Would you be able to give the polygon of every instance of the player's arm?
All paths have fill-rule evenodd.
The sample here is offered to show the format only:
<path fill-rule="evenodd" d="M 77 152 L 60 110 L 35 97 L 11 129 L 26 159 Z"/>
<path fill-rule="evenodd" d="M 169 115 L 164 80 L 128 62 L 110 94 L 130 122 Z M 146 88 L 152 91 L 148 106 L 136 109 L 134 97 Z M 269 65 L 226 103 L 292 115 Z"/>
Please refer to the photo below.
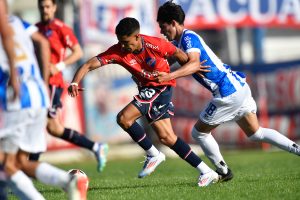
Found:
<path fill-rule="evenodd" d="M 101 62 L 99 61 L 97 57 L 93 57 L 81 66 L 76 72 L 74 76 L 71 84 L 68 88 L 68 93 L 71 97 L 75 97 L 78 96 L 79 92 L 79 88 L 78 86 L 80 82 L 84 77 L 87 73 L 98 68 L 102 66 Z"/>
<path fill-rule="evenodd" d="M 206 61 L 199 62 L 199 56 L 200 56 L 198 52 L 191 52 L 187 54 L 187 60 L 186 57 L 181 54 L 186 54 L 182 51 L 176 51 L 174 55 L 174 56 L 178 61 L 180 63 L 186 63 L 181 66 L 181 67 L 174 71 L 170 73 L 168 73 L 160 72 L 157 77 L 157 81 L 161 83 L 161 82 L 165 82 L 174 79 L 190 75 L 198 72 L 201 76 L 204 76 L 200 73 L 205 72 L 209 72 L 209 66 L 203 66 L 202 63 L 203 65 Z"/>
<path fill-rule="evenodd" d="M 8 25 L 7 16 L 7 8 L 6 1 L 2 0 L 0 0 L 0 35 L 1 37 L 4 50 L 6 52 L 8 59 L 10 70 L 10 85 L 11 85 L 14 92 L 14 100 L 18 95 L 19 97 L 19 87 L 17 81 L 17 73 L 15 69 L 15 59 L 14 46 L 13 35 L 13 31 L 9 24 Z"/>
<path fill-rule="evenodd" d="M 42 75 L 46 84 L 48 85 L 48 81 L 50 73 L 49 69 L 50 63 L 50 46 L 48 41 L 42 34 L 38 32 L 34 32 L 31 36 L 31 37 L 38 49 L 38 57 L 41 62 L 40 64 L 41 64 Z"/>
<path fill-rule="evenodd" d="M 71 48 L 72 53 L 67 57 L 64 60 L 65 65 L 70 65 L 76 62 L 83 56 L 83 52 L 81 47 L 78 43 L 72 47 Z"/>
<path fill-rule="evenodd" d="M 170 73 L 170 78 L 173 79 L 174 79 L 186 76 L 199 72 L 208 72 L 211 70 L 208 70 L 209 66 L 203 66 L 202 64 L 206 62 L 207 61 L 200 62 L 199 58 L 200 56 L 201 55 L 197 52 L 191 52 L 187 54 L 188 59 L 189 60 L 178 69 L 177 70 Z M 179 59 L 182 57 L 179 55 L 175 55 L 176 58 Z M 177 54 L 176 52 L 175 54 Z M 181 63 L 182 65 L 182 62 Z"/>

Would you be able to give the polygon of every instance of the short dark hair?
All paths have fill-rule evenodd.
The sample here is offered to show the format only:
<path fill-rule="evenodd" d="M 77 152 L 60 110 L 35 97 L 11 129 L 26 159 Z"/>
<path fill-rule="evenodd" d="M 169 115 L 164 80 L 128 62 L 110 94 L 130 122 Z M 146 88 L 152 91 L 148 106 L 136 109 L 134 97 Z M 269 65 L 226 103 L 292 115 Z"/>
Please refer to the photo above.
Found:
<path fill-rule="evenodd" d="M 56 1 L 57 0 L 52 0 L 52 2 L 55 6 L 57 4 Z M 38 4 L 39 4 L 43 1 L 46 1 L 44 0 L 38 0 Z"/>
<path fill-rule="evenodd" d="M 115 32 L 116 35 L 121 36 L 128 36 L 135 32 L 140 30 L 140 26 L 139 22 L 135 18 L 127 17 L 121 20 L 116 27 Z"/>
<path fill-rule="evenodd" d="M 181 6 L 176 4 L 171 0 L 172 1 L 168 1 L 161 6 L 159 7 L 157 17 L 157 22 L 168 23 L 169 25 L 172 21 L 173 20 L 177 21 L 179 24 L 183 25 L 184 23 L 185 18 L 185 14 Z"/>

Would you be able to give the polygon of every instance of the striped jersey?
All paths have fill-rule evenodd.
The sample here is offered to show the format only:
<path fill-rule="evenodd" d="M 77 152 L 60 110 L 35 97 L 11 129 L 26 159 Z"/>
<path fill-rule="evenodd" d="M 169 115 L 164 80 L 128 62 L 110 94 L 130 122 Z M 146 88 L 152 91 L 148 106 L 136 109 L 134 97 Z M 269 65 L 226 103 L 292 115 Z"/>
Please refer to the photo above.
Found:
<path fill-rule="evenodd" d="M 173 44 L 187 53 L 194 52 L 200 53 L 200 61 L 208 60 L 203 64 L 209 66 L 210 72 L 203 73 L 204 79 L 197 74 L 192 74 L 195 79 L 212 93 L 214 97 L 225 97 L 230 95 L 244 86 L 245 82 L 245 77 L 244 73 L 232 71 L 230 67 L 222 62 L 213 52 L 206 44 L 202 38 L 198 34 L 193 31 L 185 29 L 180 39 L 180 42 L 173 41 Z"/>
<path fill-rule="evenodd" d="M 20 84 L 20 97 L 16 101 L 12 101 L 11 94 L 12 96 L 11 88 L 6 86 L 8 82 L 9 76 L 9 68 L 7 56 L 3 49 L 3 45 L 1 39 L 0 42 L 0 107 L 5 110 L 9 111 L 14 110 L 18 110 L 28 108 L 35 108 L 48 107 L 49 103 L 49 99 L 46 87 L 43 80 L 41 76 L 40 70 L 35 55 L 33 43 L 31 39 L 32 34 L 37 31 L 37 28 L 22 20 L 15 16 L 9 16 L 9 23 L 13 30 L 14 37 L 15 62 L 18 74 L 18 81 Z"/>

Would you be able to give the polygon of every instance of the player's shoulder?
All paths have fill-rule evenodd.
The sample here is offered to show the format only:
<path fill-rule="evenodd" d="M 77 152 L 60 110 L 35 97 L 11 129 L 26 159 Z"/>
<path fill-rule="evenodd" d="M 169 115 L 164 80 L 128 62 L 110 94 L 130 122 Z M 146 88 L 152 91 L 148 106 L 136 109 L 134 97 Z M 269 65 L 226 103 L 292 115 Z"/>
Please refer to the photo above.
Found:
<path fill-rule="evenodd" d="M 164 39 L 158 37 L 145 35 L 140 35 L 143 37 L 146 48 L 147 48 L 151 49 L 155 51 L 159 51 L 162 44 L 163 45 L 164 43 L 168 43 L 168 41 Z"/>

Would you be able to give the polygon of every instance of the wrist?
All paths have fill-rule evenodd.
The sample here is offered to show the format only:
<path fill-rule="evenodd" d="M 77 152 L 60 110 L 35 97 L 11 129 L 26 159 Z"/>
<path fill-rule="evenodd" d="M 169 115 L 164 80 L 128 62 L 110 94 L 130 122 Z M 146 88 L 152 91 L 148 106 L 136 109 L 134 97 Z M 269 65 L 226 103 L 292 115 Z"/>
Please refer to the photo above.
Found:
<path fill-rule="evenodd" d="M 56 67 L 59 71 L 63 71 L 66 67 L 66 64 L 64 62 L 60 62 L 55 65 Z"/>
<path fill-rule="evenodd" d="M 73 82 L 69 85 L 73 86 L 77 86 L 78 88 L 78 83 L 74 82 Z"/>

